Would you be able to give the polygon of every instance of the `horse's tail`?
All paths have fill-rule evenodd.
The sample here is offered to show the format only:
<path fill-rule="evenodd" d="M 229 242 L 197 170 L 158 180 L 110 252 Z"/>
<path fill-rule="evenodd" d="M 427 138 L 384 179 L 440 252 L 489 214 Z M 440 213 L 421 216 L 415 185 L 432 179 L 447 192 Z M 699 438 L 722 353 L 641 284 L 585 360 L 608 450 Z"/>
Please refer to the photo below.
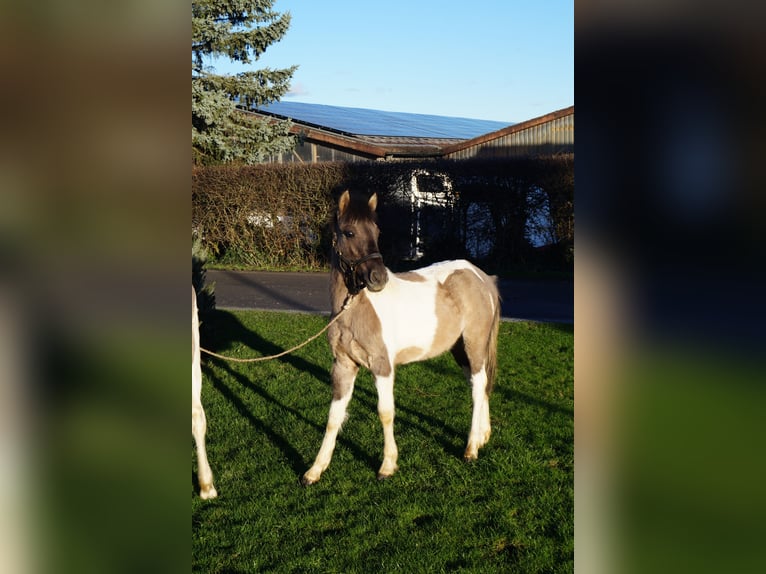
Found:
<path fill-rule="evenodd" d="M 494 284 L 493 294 L 494 314 L 490 330 L 490 335 L 487 342 L 486 365 L 487 385 L 485 390 L 488 397 L 491 393 L 494 386 L 497 368 L 497 357 L 498 335 L 500 323 L 501 299 L 496 285 L 497 277 L 492 277 Z"/>

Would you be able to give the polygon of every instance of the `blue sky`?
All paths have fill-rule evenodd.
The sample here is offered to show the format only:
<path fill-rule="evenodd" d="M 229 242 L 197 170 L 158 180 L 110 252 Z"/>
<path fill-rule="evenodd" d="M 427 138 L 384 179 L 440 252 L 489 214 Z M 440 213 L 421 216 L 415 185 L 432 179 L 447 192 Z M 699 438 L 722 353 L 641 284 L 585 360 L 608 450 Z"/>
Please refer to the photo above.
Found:
<path fill-rule="evenodd" d="M 477 0 L 460 3 L 426 0 L 371 2 L 360 0 L 339 1 L 275 0 L 274 10 L 292 13 L 291 27 L 280 42 L 272 45 L 249 69 L 276 68 L 298 65 L 289 94 L 282 101 L 289 101 L 514 122 L 524 121 L 574 104 L 574 0 Z M 243 69 L 223 60 L 211 62 L 217 73 L 234 73 Z"/>

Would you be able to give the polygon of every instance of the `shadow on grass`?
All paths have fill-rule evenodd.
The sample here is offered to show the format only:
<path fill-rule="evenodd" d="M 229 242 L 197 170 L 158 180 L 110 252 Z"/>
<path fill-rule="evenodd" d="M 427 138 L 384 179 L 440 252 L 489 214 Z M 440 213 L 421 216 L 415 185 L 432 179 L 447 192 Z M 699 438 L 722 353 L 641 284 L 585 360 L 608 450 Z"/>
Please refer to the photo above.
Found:
<path fill-rule="evenodd" d="M 528 405 L 544 409 L 552 413 L 558 413 L 566 415 L 572 419 L 574 415 L 574 409 L 561 406 L 509 388 L 501 385 L 496 385 L 493 393 L 501 395 L 510 402 L 522 402 Z"/>
<path fill-rule="evenodd" d="M 275 432 L 252 414 L 243 401 L 229 386 L 209 370 L 206 374 L 215 389 L 234 406 L 241 416 L 249 421 L 250 425 L 260 434 L 264 436 L 284 454 L 293 470 L 298 473 L 305 463 L 301 454 L 290 443 L 286 438 Z M 243 376 L 233 370 L 220 360 L 214 359 L 218 366 L 227 371 L 237 380 L 252 390 L 254 386 Z M 264 392 L 257 393 L 283 408 L 285 407 Z"/>
<path fill-rule="evenodd" d="M 281 436 L 253 415 L 235 389 L 226 384 L 210 367 L 212 365 L 226 372 L 244 388 L 256 394 L 274 408 L 278 408 L 292 415 L 318 431 L 319 435 L 315 448 L 318 452 L 325 429 L 324 424 L 318 424 L 300 412 L 284 403 L 253 382 L 249 377 L 233 368 L 227 361 L 203 354 L 205 360 L 202 368 L 216 390 L 234 406 L 241 415 L 249 421 L 253 428 L 265 436 L 282 452 L 297 475 L 301 477 L 313 461 L 306 461 L 298 450 L 294 448 L 286 436 Z M 280 353 L 285 349 L 263 338 L 259 334 L 243 325 L 232 313 L 216 310 L 209 316 L 208 338 L 202 342 L 202 346 L 216 352 L 230 347 L 232 343 L 239 343 L 253 350 L 256 356 L 265 356 Z M 308 375 L 325 389 L 326 385 L 323 381 L 329 379 L 329 369 L 294 355 L 286 355 L 277 359 Z M 340 434 L 337 439 L 338 445 L 349 449 L 355 457 L 377 470 L 383 455 L 374 456 Z M 329 410 L 330 402 L 328 393 L 327 410 L 322 414 L 326 417 Z"/>
<path fill-rule="evenodd" d="M 193 454 L 193 457 L 195 466 L 192 471 L 192 485 L 197 496 L 199 496 L 200 491 L 199 484 L 198 473 L 196 470 L 196 454 Z"/>
<path fill-rule="evenodd" d="M 276 398 L 254 383 L 245 375 L 232 368 L 227 361 L 204 355 L 205 359 L 203 369 L 215 388 L 248 420 L 255 429 L 265 436 L 284 453 L 294 471 L 300 476 L 313 461 L 306 461 L 284 436 L 280 436 L 253 415 L 236 392 L 220 379 L 208 365 L 213 365 L 227 372 L 245 388 L 253 392 L 272 405 L 291 414 L 319 432 L 320 436 L 315 447 L 318 451 L 325 428 Z M 284 350 L 246 327 L 231 313 L 215 309 L 208 319 L 207 336 L 201 346 L 217 352 L 230 347 L 232 343 L 239 343 L 253 350 L 257 357 L 276 354 Z M 434 417 L 407 405 L 405 400 L 396 401 L 396 427 L 416 431 L 434 439 L 450 454 L 458 458 L 463 456 L 464 443 L 467 439 L 469 428 L 462 432 L 449 425 L 449 412 L 442 418 Z M 278 359 L 309 375 L 325 388 L 323 381 L 329 379 L 329 372 L 326 368 L 294 355 L 287 355 Z M 337 440 L 339 446 L 348 448 L 354 456 L 376 470 L 382 460 L 383 452 L 369 453 L 340 433 Z M 358 376 L 354 392 L 354 399 L 377 414 L 377 393 L 375 389 L 360 385 Z M 439 375 L 455 377 L 455 384 L 466 384 L 460 369 L 455 363 L 454 370 L 436 368 Z M 410 379 L 400 391 L 414 392 L 412 387 L 417 382 Z M 326 418 L 331 402 L 328 396 L 327 407 L 323 413 Z M 382 442 L 382 426 L 380 430 Z"/>
<path fill-rule="evenodd" d="M 202 346 L 210 350 L 224 354 L 220 350 L 229 348 L 232 343 L 240 343 L 254 351 L 253 356 L 270 356 L 287 350 L 265 339 L 252 330 L 246 327 L 231 313 L 224 311 L 216 310 L 210 315 L 209 337 L 202 341 Z M 320 381 L 326 379 L 328 375 L 327 369 L 319 365 L 310 362 L 293 354 L 289 354 L 277 359 L 301 371 L 309 374 L 314 378 Z M 226 362 L 203 354 L 202 357 L 222 365 Z"/>
<path fill-rule="evenodd" d="M 214 386 L 258 432 L 263 435 L 283 453 L 296 475 L 300 478 L 314 460 L 307 461 L 296 448 L 294 448 L 287 437 L 281 435 L 253 415 L 242 400 L 233 389 L 208 369 L 206 374 Z M 319 436 L 315 447 L 318 452 L 325 429 L 324 425 L 316 423 L 297 410 L 287 405 L 254 383 L 246 376 L 233 369 L 224 361 L 214 358 L 213 361 L 217 367 L 228 372 L 230 376 L 248 390 L 254 393 L 273 407 L 290 414 L 318 432 Z M 348 448 L 358 460 L 362 460 L 372 468 L 376 468 L 380 463 L 379 459 L 364 451 L 363 448 L 339 434 L 336 442 L 344 448 Z"/>
<path fill-rule="evenodd" d="M 573 408 L 568 407 L 540 399 L 532 395 L 515 390 L 511 385 L 505 383 L 501 380 L 496 380 L 492 394 L 499 397 L 504 401 L 510 404 L 517 404 L 521 403 L 544 410 L 551 414 L 562 414 L 571 420 L 574 416 Z M 422 364 L 438 377 L 454 377 L 456 384 L 460 384 L 466 389 L 470 389 L 470 383 L 466 380 L 457 364 L 450 365 L 442 361 L 426 361 Z M 436 436 L 448 451 L 455 452 L 456 456 L 463 457 L 462 449 L 458 452 L 445 436 Z M 464 435 L 442 423 L 441 426 L 456 436 L 461 436 L 466 439 L 470 429 L 466 427 Z M 551 327 L 567 332 L 572 332 L 572 325 L 556 324 Z M 470 390 L 468 390 L 469 396 L 466 409 L 472 409 L 472 402 L 470 398 Z M 451 414 L 445 413 L 445 422 Z"/>
<path fill-rule="evenodd" d="M 399 385 L 399 390 L 394 392 L 396 418 L 395 419 L 395 428 L 413 430 L 429 437 L 433 437 L 443 448 L 447 452 L 458 458 L 462 458 L 465 444 L 460 443 L 461 440 L 467 440 L 469 430 L 467 427 L 464 433 L 449 425 L 450 413 L 446 412 L 444 418 L 438 418 L 427 414 L 408 405 L 408 397 L 402 397 L 402 393 L 415 393 L 414 386 L 417 381 L 409 381 Z M 373 411 L 377 413 L 377 392 L 360 386 L 356 384 L 353 396 Z M 463 379 L 462 374 L 456 365 L 454 374 L 457 382 Z M 382 425 L 380 431 L 382 441 Z"/>

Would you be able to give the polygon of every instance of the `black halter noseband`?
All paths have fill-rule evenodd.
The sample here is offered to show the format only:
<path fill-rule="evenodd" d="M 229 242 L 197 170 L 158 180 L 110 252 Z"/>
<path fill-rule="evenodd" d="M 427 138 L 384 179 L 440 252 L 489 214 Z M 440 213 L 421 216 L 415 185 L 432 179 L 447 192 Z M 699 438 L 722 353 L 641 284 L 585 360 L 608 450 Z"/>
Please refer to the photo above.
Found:
<path fill-rule="evenodd" d="M 334 252 L 338 257 L 339 267 L 344 276 L 344 281 L 349 292 L 353 295 L 357 294 L 362 289 L 367 286 L 365 282 L 357 282 L 356 273 L 356 268 L 363 263 L 373 259 L 382 259 L 382 255 L 378 252 L 374 252 L 355 260 L 349 260 L 342 254 L 337 244 L 337 238 L 334 236 L 333 241 Z"/>

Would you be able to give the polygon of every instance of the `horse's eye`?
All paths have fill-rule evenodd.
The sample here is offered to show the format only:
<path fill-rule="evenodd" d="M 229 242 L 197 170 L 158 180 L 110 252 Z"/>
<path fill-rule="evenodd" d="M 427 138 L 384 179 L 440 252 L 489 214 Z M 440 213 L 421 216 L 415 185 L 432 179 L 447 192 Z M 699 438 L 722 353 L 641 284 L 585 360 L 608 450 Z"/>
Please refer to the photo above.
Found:
<path fill-rule="evenodd" d="M 350 238 L 354 237 L 354 232 L 349 230 L 345 231 L 343 231 L 343 235 L 348 238 Z"/>

